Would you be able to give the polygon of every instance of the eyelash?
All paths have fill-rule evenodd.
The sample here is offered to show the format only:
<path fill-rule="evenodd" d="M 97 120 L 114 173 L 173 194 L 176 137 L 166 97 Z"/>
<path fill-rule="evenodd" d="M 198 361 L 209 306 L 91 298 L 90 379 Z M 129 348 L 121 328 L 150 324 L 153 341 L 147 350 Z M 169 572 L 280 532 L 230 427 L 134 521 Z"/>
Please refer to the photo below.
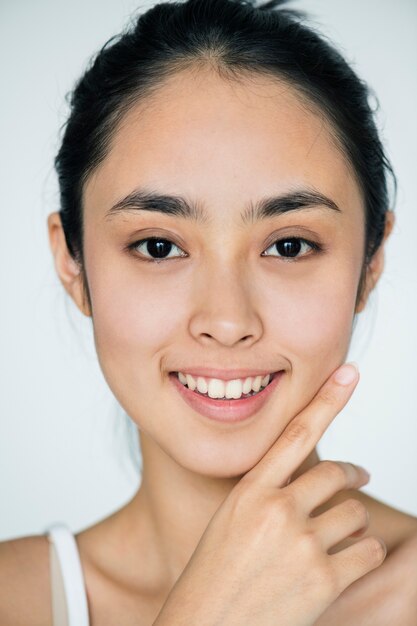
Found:
<path fill-rule="evenodd" d="M 314 252 L 310 255 L 306 256 L 314 256 L 324 250 L 324 246 L 316 242 L 299 237 L 293 236 L 290 236 L 274 241 L 266 250 L 275 245 L 287 241 L 298 241 L 308 244 Z M 170 243 L 175 247 L 181 250 L 175 243 L 168 239 L 155 236 L 133 242 L 127 246 L 127 250 L 135 252 L 135 248 L 142 244 L 152 240 L 157 241 L 162 241 Z M 165 261 L 170 260 L 169 257 L 163 258 L 151 258 L 141 257 L 145 262 L 156 263 L 158 264 Z M 296 262 L 305 256 L 305 254 L 300 257 L 286 257 L 277 255 L 276 258 L 282 259 L 286 262 Z M 173 258 L 184 258 L 188 255 L 181 255 Z M 265 256 L 271 256 L 270 254 Z"/>

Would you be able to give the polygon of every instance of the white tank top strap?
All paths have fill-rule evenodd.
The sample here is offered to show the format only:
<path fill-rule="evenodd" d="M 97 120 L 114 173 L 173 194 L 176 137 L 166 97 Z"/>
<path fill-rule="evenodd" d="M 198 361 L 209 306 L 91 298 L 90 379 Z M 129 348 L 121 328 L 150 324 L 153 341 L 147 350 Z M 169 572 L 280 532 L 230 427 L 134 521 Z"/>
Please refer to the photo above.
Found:
<path fill-rule="evenodd" d="M 50 565 L 53 626 L 89 626 L 88 604 L 83 573 L 76 540 L 68 526 L 60 521 L 49 526 L 45 532 L 50 543 Z"/>

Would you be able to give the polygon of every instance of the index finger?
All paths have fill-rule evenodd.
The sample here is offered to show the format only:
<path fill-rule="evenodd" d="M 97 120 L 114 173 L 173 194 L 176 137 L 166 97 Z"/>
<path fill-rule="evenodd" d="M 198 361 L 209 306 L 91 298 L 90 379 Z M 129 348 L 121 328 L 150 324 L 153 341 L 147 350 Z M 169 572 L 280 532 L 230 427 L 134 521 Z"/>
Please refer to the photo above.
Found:
<path fill-rule="evenodd" d="M 359 379 L 359 372 L 356 363 L 351 362 L 344 364 L 335 371 L 321 387 L 308 405 L 292 419 L 278 438 L 258 463 L 242 477 L 269 486 L 282 487 L 286 485 L 293 472 L 297 469 L 312 451 L 331 422 L 347 402 L 351 396 Z"/>

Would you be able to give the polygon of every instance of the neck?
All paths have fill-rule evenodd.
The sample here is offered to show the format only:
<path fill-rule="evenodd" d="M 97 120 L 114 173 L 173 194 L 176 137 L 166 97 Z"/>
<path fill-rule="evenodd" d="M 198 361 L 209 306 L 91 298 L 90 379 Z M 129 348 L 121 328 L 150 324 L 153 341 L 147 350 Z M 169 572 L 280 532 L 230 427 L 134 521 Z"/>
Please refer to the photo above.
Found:
<path fill-rule="evenodd" d="M 161 588 L 171 589 L 187 564 L 211 518 L 241 477 L 225 478 L 220 479 L 197 474 L 182 467 L 170 457 L 150 438 L 139 430 L 142 456 L 142 480 L 139 488 L 132 500 L 121 510 L 124 520 L 124 540 L 133 547 L 133 551 L 146 558 L 146 567 L 151 567 L 153 572 L 152 579 L 160 581 Z M 292 480 L 319 462 L 318 452 L 314 449 L 292 476 Z M 142 551 L 145 543 L 147 547 L 145 556 Z"/>

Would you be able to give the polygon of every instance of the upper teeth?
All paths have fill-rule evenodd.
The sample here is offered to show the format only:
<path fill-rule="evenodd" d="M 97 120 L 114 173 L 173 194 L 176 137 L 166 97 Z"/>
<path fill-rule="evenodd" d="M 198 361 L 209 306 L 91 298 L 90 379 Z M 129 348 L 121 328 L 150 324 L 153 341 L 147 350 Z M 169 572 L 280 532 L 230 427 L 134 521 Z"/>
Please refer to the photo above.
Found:
<path fill-rule="evenodd" d="M 178 372 L 178 377 L 181 383 L 187 386 L 193 391 L 196 390 L 203 394 L 208 393 L 208 397 L 215 398 L 239 399 L 244 394 L 250 393 L 251 391 L 258 392 L 261 387 L 265 387 L 269 383 L 271 375 L 269 373 L 265 376 L 248 377 L 244 379 L 237 379 L 226 381 L 214 378 L 194 377 L 191 375 Z"/>

